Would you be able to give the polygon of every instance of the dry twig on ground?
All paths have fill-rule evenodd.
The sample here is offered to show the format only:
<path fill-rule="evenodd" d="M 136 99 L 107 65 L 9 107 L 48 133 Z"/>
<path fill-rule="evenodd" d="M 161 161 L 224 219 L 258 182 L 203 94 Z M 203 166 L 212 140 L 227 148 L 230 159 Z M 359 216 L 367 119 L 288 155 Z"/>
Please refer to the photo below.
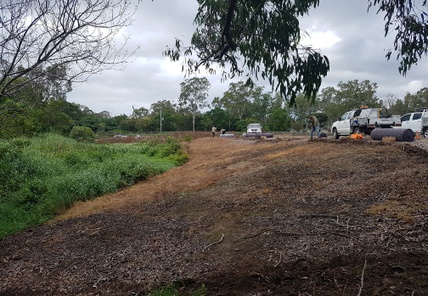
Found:
<path fill-rule="evenodd" d="M 224 238 L 224 234 L 223 233 L 220 239 L 220 240 L 217 241 L 209 244 L 210 245 L 205 246 L 202 251 L 204 252 L 205 250 L 209 248 L 213 245 L 218 244 L 222 242 Z"/>

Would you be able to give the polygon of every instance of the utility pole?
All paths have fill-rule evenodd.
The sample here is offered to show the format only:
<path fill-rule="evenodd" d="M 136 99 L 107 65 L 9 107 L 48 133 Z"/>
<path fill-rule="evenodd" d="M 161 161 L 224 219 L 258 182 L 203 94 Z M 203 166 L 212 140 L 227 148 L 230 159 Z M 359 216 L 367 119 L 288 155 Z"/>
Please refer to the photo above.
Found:
<path fill-rule="evenodd" d="M 162 108 L 160 108 L 160 132 L 162 132 L 162 123 L 163 119 L 162 114 Z"/>

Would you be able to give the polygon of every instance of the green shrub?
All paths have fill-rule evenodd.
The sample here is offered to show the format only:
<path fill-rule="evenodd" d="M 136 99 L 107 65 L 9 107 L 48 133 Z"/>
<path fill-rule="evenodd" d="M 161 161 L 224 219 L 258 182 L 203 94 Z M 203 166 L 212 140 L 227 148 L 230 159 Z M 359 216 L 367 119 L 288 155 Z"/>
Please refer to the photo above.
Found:
<path fill-rule="evenodd" d="M 74 139 L 78 141 L 89 142 L 93 142 L 95 138 L 95 135 L 91 128 L 82 126 L 74 126 L 71 131 L 70 134 L 70 138 Z"/>
<path fill-rule="evenodd" d="M 24 135 L 29 136 L 35 134 L 40 131 L 40 123 L 37 119 L 37 115 L 41 112 L 36 108 L 29 108 L 24 104 L 15 101 L 13 100 L 7 99 L 2 103 L 0 105 L 0 127 L 1 125 L 0 134 L 0 138 L 5 139 L 13 139 L 11 138 Z"/>
<path fill-rule="evenodd" d="M 32 138 L 18 138 L 0 142 L 0 237 L 46 221 L 55 215 L 67 209 L 77 201 L 83 201 L 130 186 L 140 180 L 144 180 L 183 163 L 187 160 L 187 155 L 182 151 L 178 141 L 174 139 L 157 139 L 152 141 L 123 144 L 97 144 L 78 141 L 55 134 L 47 134 Z"/>
<path fill-rule="evenodd" d="M 192 141 L 192 135 L 191 134 L 187 134 L 183 137 L 183 141 L 190 142 Z"/>
<path fill-rule="evenodd" d="M 38 175 L 40 171 L 40 166 L 38 162 L 34 162 L 28 156 L 23 153 L 23 149 L 10 142 L 0 142 L 0 193 L 2 193 L 0 200 L 4 199 L 3 194 L 7 194 L 9 192 L 18 190 L 26 181 L 28 179 Z"/>

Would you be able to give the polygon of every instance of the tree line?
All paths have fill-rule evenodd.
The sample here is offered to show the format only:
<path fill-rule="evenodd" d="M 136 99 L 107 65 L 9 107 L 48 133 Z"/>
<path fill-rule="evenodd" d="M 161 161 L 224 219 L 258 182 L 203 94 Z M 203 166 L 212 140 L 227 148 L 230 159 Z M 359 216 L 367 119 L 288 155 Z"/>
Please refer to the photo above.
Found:
<path fill-rule="evenodd" d="M 139 134 L 151 132 L 186 131 L 210 131 L 212 126 L 238 132 L 244 131 L 248 124 L 254 122 L 261 123 L 265 130 L 274 132 L 299 131 L 306 128 L 306 119 L 311 114 L 315 114 L 319 117 L 322 127 L 326 129 L 344 112 L 364 105 L 381 108 L 382 115 L 403 114 L 428 105 L 428 88 L 424 87 L 414 94 L 407 93 L 404 98 L 398 98 L 391 94 L 380 99 L 376 95 L 377 84 L 367 80 L 361 81 L 355 80 L 338 83 L 336 87 L 328 87 L 321 90 L 314 102 L 309 102 L 304 95 L 297 96 L 293 104 L 283 99 L 280 94 L 266 90 L 262 86 L 248 85 L 242 81 L 230 83 L 227 91 L 220 97 L 215 97 L 212 101 L 208 102 L 210 84 L 207 78 L 194 77 L 181 82 L 181 94 L 175 99 L 168 99 L 157 101 L 148 108 L 133 108 L 131 115 L 112 116 L 106 111 L 96 113 L 85 106 L 66 101 L 66 97 L 54 98 L 44 95 L 43 89 L 48 87 L 42 84 L 32 83 L 22 90 L 14 97 L 9 97 L 0 103 L 0 138 L 9 138 L 21 136 L 30 136 L 47 132 L 53 132 L 69 135 L 74 126 L 86 127 L 101 135 L 112 135 L 120 133 L 131 134 Z"/>

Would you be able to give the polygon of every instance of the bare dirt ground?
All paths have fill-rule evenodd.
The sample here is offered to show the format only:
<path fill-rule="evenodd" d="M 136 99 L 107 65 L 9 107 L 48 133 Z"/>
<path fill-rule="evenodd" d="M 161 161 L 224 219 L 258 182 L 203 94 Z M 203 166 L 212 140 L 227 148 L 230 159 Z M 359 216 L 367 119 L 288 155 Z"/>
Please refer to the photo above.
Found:
<path fill-rule="evenodd" d="M 189 162 L 164 174 L 117 193 L 79 204 L 51 223 L 30 229 L 0 240 L 0 295 L 145 295 L 152 290 L 175 282 L 180 284 L 182 295 L 188 295 L 196 287 L 205 286 L 208 295 L 428 295 L 428 153 L 409 144 L 373 142 L 369 139 L 359 141 L 350 139 L 309 141 L 300 137 L 255 141 L 206 137 L 193 140 L 187 147 L 190 158 Z"/>

